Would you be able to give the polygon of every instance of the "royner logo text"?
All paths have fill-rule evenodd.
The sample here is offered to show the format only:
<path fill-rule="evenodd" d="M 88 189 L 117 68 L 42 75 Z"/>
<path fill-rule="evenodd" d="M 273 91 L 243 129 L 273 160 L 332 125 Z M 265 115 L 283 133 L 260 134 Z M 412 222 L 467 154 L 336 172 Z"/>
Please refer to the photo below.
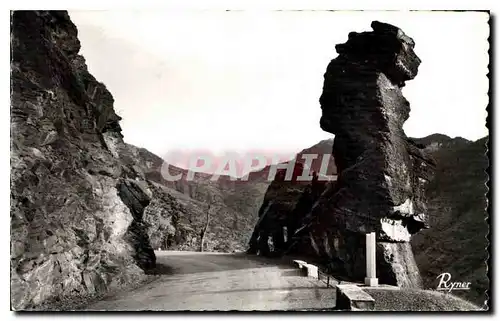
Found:
<path fill-rule="evenodd" d="M 437 290 L 447 291 L 450 292 L 453 290 L 470 290 L 470 282 L 455 282 L 451 281 L 451 274 L 449 273 L 442 273 L 436 278 L 439 279 L 439 283 L 437 287 Z"/>

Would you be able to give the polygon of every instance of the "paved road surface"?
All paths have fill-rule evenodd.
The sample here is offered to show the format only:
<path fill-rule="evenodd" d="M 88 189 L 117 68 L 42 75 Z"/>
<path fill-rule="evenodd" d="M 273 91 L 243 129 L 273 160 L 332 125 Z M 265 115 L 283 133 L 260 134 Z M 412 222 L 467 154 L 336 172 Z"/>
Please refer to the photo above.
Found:
<path fill-rule="evenodd" d="M 324 283 L 298 274 L 298 269 L 288 263 L 240 254 L 227 254 L 191 252 L 159 251 L 157 255 L 157 263 L 163 266 L 164 274 L 153 282 L 131 291 L 106 298 L 89 306 L 88 310 L 197 310 L 279 310 L 328 309 L 335 307 L 335 288 L 326 288 Z"/>

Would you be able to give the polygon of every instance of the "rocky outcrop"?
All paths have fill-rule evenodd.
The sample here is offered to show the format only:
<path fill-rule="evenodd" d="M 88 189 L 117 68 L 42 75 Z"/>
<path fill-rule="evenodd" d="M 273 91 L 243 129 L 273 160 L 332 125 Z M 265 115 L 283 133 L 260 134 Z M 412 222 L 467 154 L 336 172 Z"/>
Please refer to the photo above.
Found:
<path fill-rule="evenodd" d="M 113 108 L 113 98 L 105 86 L 89 74 L 83 57 L 78 54 L 80 49 L 76 28 L 65 11 L 14 11 L 11 20 L 11 287 L 11 305 L 14 310 L 37 307 L 42 304 L 68 297 L 100 293 L 141 280 L 147 270 L 155 267 L 155 256 L 150 242 L 152 232 L 161 229 L 175 236 L 175 214 L 169 209 L 181 207 L 174 199 L 163 195 L 164 191 L 153 188 L 139 168 L 126 161 L 130 153 L 123 141 L 119 120 Z M 163 222 L 159 227 L 151 228 L 150 223 Z"/>
<path fill-rule="evenodd" d="M 255 226 L 249 243 L 248 254 L 258 254 L 266 256 L 278 256 L 286 254 L 298 253 L 305 254 L 310 247 L 309 243 L 304 246 L 300 230 L 304 223 L 304 219 L 314 203 L 319 197 L 325 188 L 326 182 L 318 180 L 318 176 L 315 171 L 311 172 L 313 177 L 312 181 L 296 180 L 304 171 L 304 165 L 300 162 L 296 162 L 291 180 L 286 180 L 286 170 L 280 169 L 277 171 L 275 180 L 269 185 L 258 213 L 259 218 Z"/>
<path fill-rule="evenodd" d="M 428 226 L 425 198 L 425 187 L 431 178 L 435 163 L 422 146 L 407 138 L 403 130 L 403 124 L 408 119 L 410 110 L 409 103 L 403 96 L 401 90 L 407 80 L 413 79 L 416 75 L 420 61 L 413 51 L 414 42 L 399 29 L 388 24 L 372 22 L 373 32 L 351 33 L 347 42 L 336 46 L 339 56 L 330 62 L 326 72 L 323 90 L 320 100 L 322 111 L 320 124 L 322 129 L 335 135 L 332 151 L 338 178 L 323 185 L 311 184 L 295 195 L 285 186 L 290 183 L 272 182 L 260 213 L 261 218 L 254 233 L 254 239 L 260 239 L 257 235 L 263 235 L 262 246 L 250 245 L 250 252 L 269 254 L 265 244 L 269 234 L 286 226 L 291 242 L 286 245 L 286 252 L 316 256 L 337 275 L 361 281 L 365 275 L 365 233 L 376 232 L 378 237 L 378 276 L 381 282 L 406 287 L 418 287 L 422 284 L 409 241 L 414 234 Z M 282 200 L 272 194 L 272 189 L 285 191 L 281 196 L 287 195 L 287 203 L 294 203 L 290 208 L 275 211 L 271 209 L 282 207 Z M 274 217 L 289 217 L 288 221 Z M 262 218 L 264 212 L 270 217 Z"/>
<path fill-rule="evenodd" d="M 153 249 L 150 244 L 149 237 L 145 223 L 143 220 L 144 213 L 151 201 L 152 192 L 147 189 L 146 182 L 142 181 L 137 182 L 137 181 L 129 179 L 121 179 L 118 183 L 117 187 L 119 196 L 124 204 L 128 207 L 134 219 L 129 226 L 127 232 L 127 240 L 135 249 L 134 258 L 137 263 L 142 269 L 147 270 L 153 269 L 155 266 L 156 258 Z"/>
<path fill-rule="evenodd" d="M 347 42 L 336 46 L 339 56 L 330 62 L 326 72 L 322 96 L 320 100 L 322 111 L 321 128 L 335 135 L 333 152 L 339 175 L 334 187 L 327 189 L 312 209 L 312 215 L 316 219 L 309 225 L 311 241 L 318 255 L 336 259 L 335 267 L 343 270 L 350 278 L 361 279 L 365 274 L 364 245 L 364 233 L 377 232 L 378 275 L 381 282 L 406 287 L 421 287 L 421 280 L 409 243 L 411 236 L 427 226 L 427 211 L 424 192 L 426 185 L 432 176 L 434 161 L 421 147 L 407 138 L 403 130 L 403 124 L 409 118 L 410 104 L 402 95 L 401 87 L 416 76 L 420 60 L 413 51 L 415 43 L 399 29 L 391 25 L 374 21 L 371 32 L 351 33 Z"/>

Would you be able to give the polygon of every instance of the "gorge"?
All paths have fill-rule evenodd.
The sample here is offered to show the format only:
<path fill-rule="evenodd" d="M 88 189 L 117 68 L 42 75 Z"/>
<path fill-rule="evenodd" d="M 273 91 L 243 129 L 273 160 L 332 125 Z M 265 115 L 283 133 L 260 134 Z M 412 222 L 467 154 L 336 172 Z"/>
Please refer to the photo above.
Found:
<path fill-rule="evenodd" d="M 167 181 L 162 174 L 163 159 L 145 149 L 125 143 L 112 95 L 105 86 L 90 74 L 81 50 L 77 29 L 66 11 L 14 11 L 11 15 L 11 192 L 11 305 L 14 310 L 32 309 L 44 304 L 103 293 L 143 282 L 157 268 L 155 250 L 198 251 L 201 233 L 206 225 L 206 213 L 210 218 L 210 228 L 204 234 L 206 252 L 245 252 L 269 256 L 297 255 L 314 257 L 337 276 L 358 280 L 364 275 L 363 234 L 374 230 L 379 234 L 377 256 L 381 282 L 408 287 L 430 287 L 443 269 L 470 278 L 472 290 L 464 296 L 479 303 L 483 302 L 489 285 L 485 266 L 487 239 L 471 236 L 487 234 L 486 191 L 488 159 L 485 155 L 488 137 L 475 142 L 439 135 L 408 139 L 402 128 L 411 111 L 401 92 L 401 87 L 416 76 L 420 61 L 413 51 L 415 43 L 398 28 L 374 21 L 372 32 L 350 33 L 347 43 L 336 46 L 339 54 L 327 67 L 321 100 L 321 128 L 335 136 L 334 140 L 325 140 L 298 153 L 296 159 L 305 154 L 332 154 L 327 173 L 338 176 L 336 180 L 324 180 L 316 176 L 311 182 L 294 180 L 304 165 L 298 160 L 292 181 L 267 181 L 269 167 L 250 173 L 247 182 L 222 175 L 214 182 L 205 173 L 196 173 L 193 180 Z M 169 165 L 169 173 L 186 177 L 187 170 Z M 318 173 L 322 163 L 313 160 L 311 170 Z"/>

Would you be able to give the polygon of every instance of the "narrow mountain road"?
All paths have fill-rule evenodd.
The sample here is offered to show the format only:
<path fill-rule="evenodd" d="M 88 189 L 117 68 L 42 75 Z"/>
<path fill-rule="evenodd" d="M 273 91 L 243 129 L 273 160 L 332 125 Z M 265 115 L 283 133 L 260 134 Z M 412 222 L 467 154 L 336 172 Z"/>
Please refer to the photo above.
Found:
<path fill-rule="evenodd" d="M 239 254 L 205 253 L 193 252 L 157 251 L 157 262 L 164 274 L 155 281 L 134 290 L 106 298 L 89 306 L 86 310 L 130 311 L 139 310 L 162 310 L 166 311 L 185 310 L 304 310 L 329 309 L 335 307 L 335 288 L 326 288 L 325 284 L 320 281 L 299 275 L 299 270 L 287 262 Z"/>

